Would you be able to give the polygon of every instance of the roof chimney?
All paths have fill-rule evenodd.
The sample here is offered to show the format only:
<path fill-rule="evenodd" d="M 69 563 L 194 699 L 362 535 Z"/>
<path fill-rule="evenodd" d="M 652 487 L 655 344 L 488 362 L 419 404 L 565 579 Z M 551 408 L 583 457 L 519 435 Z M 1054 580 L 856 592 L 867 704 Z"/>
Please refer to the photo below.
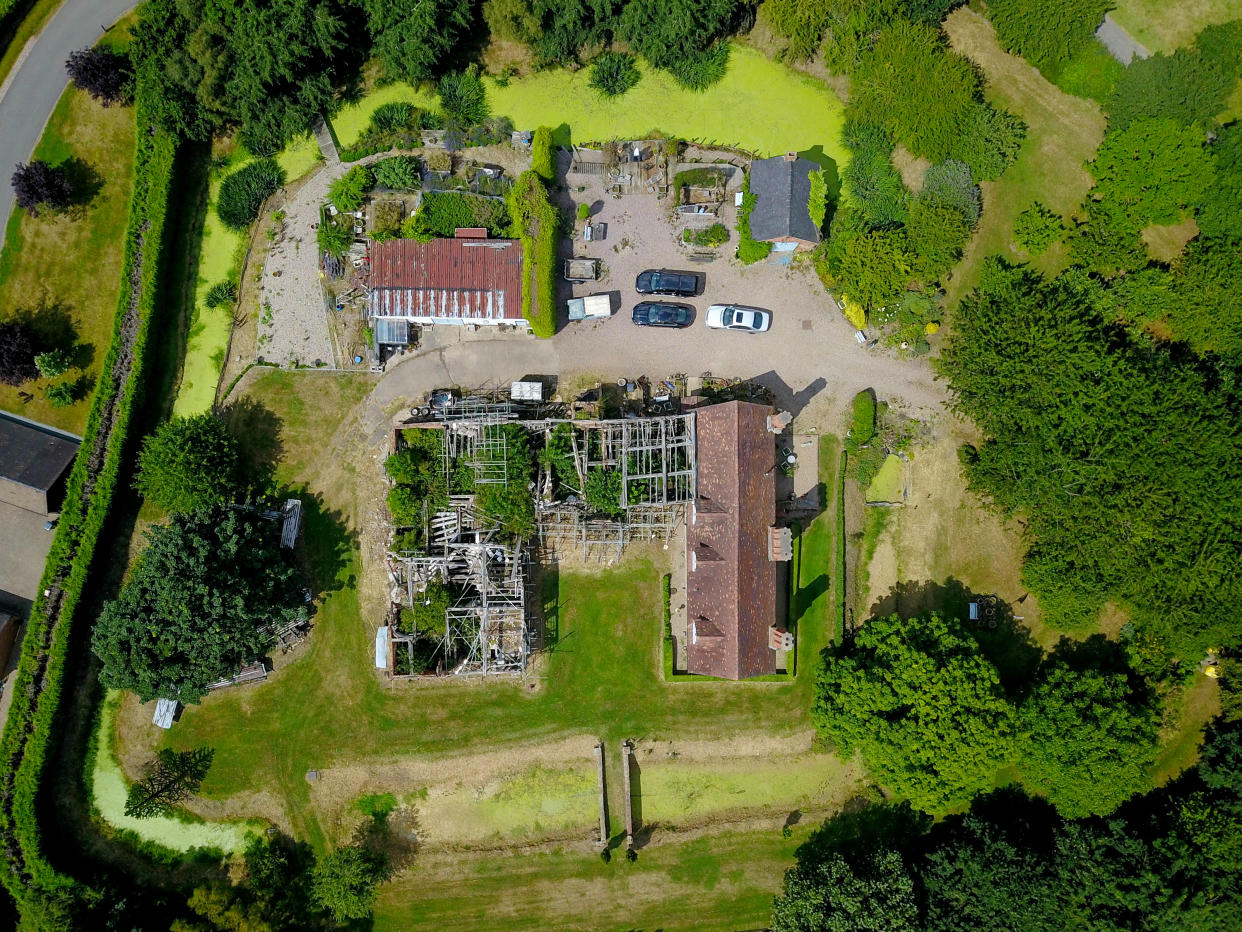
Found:
<path fill-rule="evenodd" d="M 798 158 L 798 153 L 793 151 L 787 151 L 784 158 L 786 162 L 795 162 Z"/>

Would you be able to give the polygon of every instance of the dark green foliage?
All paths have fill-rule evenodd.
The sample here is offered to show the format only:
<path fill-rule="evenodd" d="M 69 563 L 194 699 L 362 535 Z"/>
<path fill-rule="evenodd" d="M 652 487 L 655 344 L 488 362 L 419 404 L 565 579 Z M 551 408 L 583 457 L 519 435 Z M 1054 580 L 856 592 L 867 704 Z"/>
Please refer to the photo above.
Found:
<path fill-rule="evenodd" d="M 506 483 L 492 483 L 480 484 L 475 487 L 477 509 L 500 523 L 502 533 L 509 538 L 529 537 L 535 530 L 533 501 L 530 489 L 534 463 L 526 430 L 518 425 L 508 424 L 496 429 L 504 430 L 506 444 Z"/>
<path fill-rule="evenodd" d="M 175 804 L 195 794 L 210 768 L 214 753 L 210 747 L 178 752 L 164 747 L 158 753 L 156 760 L 148 766 L 146 776 L 129 788 L 124 810 L 126 817 L 145 818 L 168 814 Z"/>
<path fill-rule="evenodd" d="M 449 491 L 444 473 L 441 431 L 428 429 L 404 431 L 404 446 L 387 458 L 384 465 L 386 471 L 396 484 L 388 495 L 388 503 L 396 526 L 422 525 L 424 517 L 424 501 L 430 512 L 447 506 Z"/>
<path fill-rule="evenodd" d="M 477 65 L 472 65 L 464 71 L 446 73 L 437 84 L 437 92 L 441 106 L 445 114 L 463 124 L 469 126 L 480 124 L 490 116 L 485 87 L 479 75 Z"/>
<path fill-rule="evenodd" d="M 392 133 L 404 130 L 417 128 L 416 121 L 419 115 L 418 110 L 410 103 L 403 101 L 391 101 L 376 108 L 371 117 L 370 126 L 378 133 Z"/>
<path fill-rule="evenodd" d="M 917 808 L 937 812 L 961 803 L 989 786 L 998 767 L 1007 760 L 1011 749 L 1012 713 L 996 671 L 955 621 L 934 613 L 908 620 L 896 616 L 871 619 L 856 632 L 852 646 L 836 656 L 827 658 L 817 677 L 812 717 L 817 727 L 846 757 L 859 749 L 874 775 Z"/>
<path fill-rule="evenodd" d="M 1242 485 L 1232 465 L 1242 456 L 1242 440 L 1234 425 L 1239 379 L 1231 364 L 1220 361 L 1209 365 L 1126 339 L 1108 327 L 1095 305 L 1100 286 L 1073 272 L 1047 283 L 1033 273 L 990 264 L 978 291 L 960 304 L 952 337 L 940 357 L 941 372 L 949 379 L 956 411 L 972 418 L 989 440 L 967 457 L 966 474 L 972 486 L 1007 512 L 1024 514 L 1030 548 L 1022 577 L 1037 595 L 1047 623 L 1073 623 L 1109 600 L 1132 606 L 1137 627 L 1171 646 L 1175 655 L 1197 660 L 1206 645 L 1226 641 L 1231 607 L 1242 598 L 1242 583 L 1234 570 L 1242 559 L 1232 502 L 1242 495 Z"/>
<path fill-rule="evenodd" d="M 70 406 L 78 400 L 74 382 L 63 381 L 50 385 L 43 391 L 46 398 L 54 408 L 59 409 Z"/>
<path fill-rule="evenodd" d="M 970 233 L 970 227 L 961 213 L 952 207 L 919 196 L 912 204 L 905 229 L 908 252 L 912 259 L 913 270 L 926 280 L 934 280 L 950 270 L 960 257 Z"/>
<path fill-rule="evenodd" d="M 739 237 L 737 257 L 742 264 L 752 264 L 766 258 L 772 252 L 773 243 L 757 241 L 751 237 L 749 219 L 757 200 L 749 189 L 749 172 L 743 182 L 743 202 L 738 212 L 737 226 Z"/>
<path fill-rule="evenodd" d="M 1106 107 L 1114 92 L 1118 81 L 1126 68 L 1116 60 L 1102 43 L 1094 41 L 1086 44 L 1061 67 L 1055 78 L 1056 85 L 1069 94 L 1092 100 Z"/>
<path fill-rule="evenodd" d="M 421 164 L 415 156 L 395 156 L 372 163 L 376 185 L 395 191 L 413 190 L 421 187 Z"/>
<path fill-rule="evenodd" d="M 998 37 L 1006 49 L 1023 57 L 1051 80 L 1071 58 L 1093 40 L 1095 31 L 1102 21 L 1105 13 L 1113 4 L 1110 0 L 990 0 L 987 7 L 988 15 L 996 29 Z"/>
<path fill-rule="evenodd" d="M 857 853 L 849 860 L 836 853 L 817 863 L 801 864 L 785 872 L 781 893 L 774 899 L 772 929 L 776 932 L 857 932 L 861 930 L 882 930 L 886 932 L 911 932 L 918 928 L 918 912 L 913 881 L 898 852 L 884 849 L 870 853 Z"/>
<path fill-rule="evenodd" d="M 220 504 L 233 503 L 245 490 L 246 479 L 237 440 L 224 422 L 213 412 L 185 417 L 178 417 L 162 423 L 144 442 L 138 460 L 134 486 L 146 499 L 168 514 L 191 514 Z"/>
<path fill-rule="evenodd" d="M 612 517 L 617 517 L 623 514 L 624 510 L 621 505 L 623 477 L 619 470 L 596 467 L 587 476 L 584 499 L 589 506 L 597 512 Z"/>
<path fill-rule="evenodd" d="M 867 389 L 857 394 L 853 400 L 851 425 L 849 436 L 852 445 L 856 447 L 869 443 L 875 433 L 876 421 L 876 399 L 873 390 Z"/>
<path fill-rule="evenodd" d="M 730 47 L 729 43 L 721 43 L 707 50 L 690 52 L 674 61 L 667 69 L 676 81 L 682 86 L 693 91 L 702 91 L 724 79 L 728 69 Z"/>
<path fill-rule="evenodd" d="M 882 125 L 914 154 L 938 162 L 954 158 L 969 165 L 975 178 L 994 179 L 1015 156 L 1025 130 L 1011 115 L 999 113 L 982 101 L 978 78 L 968 60 L 948 50 L 938 29 L 897 19 L 883 28 L 853 70 L 853 90 L 847 113 L 852 120 Z"/>
<path fill-rule="evenodd" d="M 279 627 L 307 616 L 298 574 L 279 546 L 280 525 L 259 516 L 222 508 L 190 515 L 173 515 L 170 525 L 154 527 L 147 532 L 147 546 L 118 598 L 105 604 L 93 633 L 92 647 L 103 663 L 101 679 L 109 688 L 132 690 L 144 703 L 161 696 L 192 704 L 202 698 L 209 683 L 234 674 L 243 664 L 262 656 L 273 640 L 265 626 Z"/>
<path fill-rule="evenodd" d="M 942 309 L 933 296 L 923 292 L 907 292 L 873 314 L 871 322 L 877 326 L 891 328 L 884 338 L 886 345 L 898 348 L 901 352 L 914 356 L 926 355 L 931 349 L 928 330 L 930 324 L 938 330 L 943 314 Z"/>
<path fill-rule="evenodd" d="M 1048 798 L 1062 815 L 1070 818 L 1111 813 L 1129 797 L 1150 788 L 1147 772 L 1155 757 L 1159 710 L 1133 672 L 1111 655 L 1117 650 L 1098 636 L 1080 647 L 1063 640 L 1040 670 L 1032 690 L 1022 701 L 1017 722 L 1018 768 L 1025 788 Z M 1101 666 L 1092 654 L 1107 655 Z"/>
<path fill-rule="evenodd" d="M 344 253 L 350 246 L 354 239 L 352 228 L 344 223 L 325 222 L 320 224 L 317 234 L 317 244 L 319 249 L 338 256 Z"/>
<path fill-rule="evenodd" d="M 787 54 L 790 58 L 798 60 L 812 58 L 821 43 L 824 31 L 827 27 L 832 7 L 839 5 L 833 0 L 769 0 L 762 6 L 768 21 L 779 34 L 788 40 Z"/>
<path fill-rule="evenodd" d="M 416 84 L 438 73 L 448 62 L 458 43 L 466 36 L 473 19 L 473 4 L 468 0 L 361 0 L 367 16 L 367 27 L 373 39 L 373 53 L 381 62 L 388 76 Z"/>
<path fill-rule="evenodd" d="M 645 0 L 626 4 L 619 19 L 617 33 L 620 38 L 657 68 L 668 70 L 681 85 L 694 90 L 701 90 L 722 79 L 727 68 L 728 52 L 727 44 L 718 42 L 736 30 L 745 7 L 734 0 Z"/>
<path fill-rule="evenodd" d="M 182 3 L 177 0 L 156 0 L 143 6 L 131 49 L 140 90 L 153 108 L 155 119 L 166 129 L 183 138 L 203 140 L 227 125 L 240 125 L 242 142 L 255 155 L 273 155 L 295 136 L 307 132 L 318 117 L 332 108 L 335 84 L 345 70 L 358 62 L 346 42 L 350 15 L 338 0 L 244 0 L 234 3 Z"/>
<path fill-rule="evenodd" d="M 552 139 L 552 130 L 546 126 L 540 126 L 534 131 L 532 139 L 532 169 L 546 185 L 554 182 L 556 178 L 556 157 Z"/>
<path fill-rule="evenodd" d="M 615 52 L 605 52 L 598 56 L 592 64 L 589 85 L 605 97 L 612 98 L 621 96 L 636 85 L 641 77 L 634 56 L 627 53 Z"/>
<path fill-rule="evenodd" d="M 1217 131 L 1217 137 L 1208 149 L 1213 164 L 1215 181 L 1199 199 L 1197 223 L 1204 235 L 1242 243 L 1242 210 L 1238 209 L 1242 201 L 1242 122 L 1235 122 Z"/>
<path fill-rule="evenodd" d="M 1121 272 L 1141 268 L 1147 261 L 1146 249 L 1140 237 L 1142 224 L 1126 215 L 1122 207 L 1111 203 L 1087 200 L 1085 220 L 1078 223 L 1073 230 L 1068 241 L 1075 264 L 1111 277 Z"/>
<path fill-rule="evenodd" d="M 370 165 L 357 165 L 332 182 L 329 188 L 329 200 L 340 212 L 351 213 L 358 211 L 363 205 L 367 194 L 375 183 L 375 174 Z"/>
<path fill-rule="evenodd" d="M 482 14 L 489 31 L 494 38 L 531 44 L 539 36 L 541 24 L 533 9 L 531 0 L 484 0 L 482 7 Z"/>
<path fill-rule="evenodd" d="M 277 191 L 285 182 L 285 172 L 275 160 L 268 158 L 254 161 L 225 178 L 221 185 L 216 209 L 220 220 L 231 229 L 243 230 L 258 217 L 263 201 Z"/>
<path fill-rule="evenodd" d="M 972 229 L 977 224 L 982 210 L 980 189 L 973 179 L 969 166 L 960 161 L 950 160 L 929 167 L 924 174 L 924 185 L 918 196 L 920 200 L 952 207 L 962 215 Z"/>
<path fill-rule="evenodd" d="M 909 194 L 900 175 L 891 163 L 891 145 L 887 148 L 869 147 L 856 149 L 842 176 L 842 183 L 849 196 L 849 203 L 861 216 L 866 229 L 885 229 L 905 223 Z"/>
<path fill-rule="evenodd" d="M 1107 103 L 1110 131 L 1121 131 L 1138 121 L 1168 119 L 1187 125 L 1194 124 L 1205 126 L 1221 111 L 1242 70 L 1242 66 L 1236 59 L 1230 68 L 1194 49 L 1180 49 L 1171 55 L 1157 54 L 1145 59 L 1137 58 L 1119 76 L 1113 96 Z"/>
<path fill-rule="evenodd" d="M 1060 215 L 1038 202 L 1035 202 L 1016 217 L 1014 232 L 1015 240 L 1025 249 L 1033 254 L 1041 253 L 1054 243 L 1061 239 L 1065 232 L 1064 224 Z"/>
<path fill-rule="evenodd" d="M 817 268 L 822 278 L 837 285 L 847 298 L 869 313 L 906 291 L 915 273 L 915 259 L 908 251 L 908 242 L 904 229 L 880 230 L 864 233 L 847 232 L 850 212 L 839 212 L 840 224 L 835 217 L 832 234 L 826 250 L 821 253 Z"/>
<path fill-rule="evenodd" d="M 0 322 L 0 382 L 16 386 L 39 376 L 39 371 L 35 363 L 36 355 L 37 337 L 28 325 L 20 321 L 11 320 Z"/>
<path fill-rule="evenodd" d="M 335 850 L 319 861 L 315 868 L 312 890 L 314 899 L 339 922 L 364 919 L 370 916 L 374 903 L 377 885 L 389 875 L 389 867 L 384 858 L 360 846 L 350 846 Z"/>
<path fill-rule="evenodd" d="M 423 195 L 422 205 L 416 217 L 416 228 L 420 231 L 443 237 L 452 237 L 456 228 L 485 227 L 491 236 L 502 236 L 510 230 L 511 221 L 503 200 L 483 196 L 459 192 L 428 192 Z"/>
<path fill-rule="evenodd" d="M 1185 126 L 1172 119 L 1162 118 L 1133 122 L 1120 131 L 1109 131 L 1089 168 L 1096 181 L 1095 193 L 1109 209 L 1117 210 L 1139 226 L 1179 222 L 1182 211 L 1200 201 L 1213 183 L 1213 164 L 1204 146 L 1204 132 L 1196 126 Z"/>
<path fill-rule="evenodd" d="M 215 308 L 233 305 L 237 301 L 238 291 L 236 283 L 230 280 L 223 280 L 213 285 L 208 291 L 205 301 L 208 308 Z"/>

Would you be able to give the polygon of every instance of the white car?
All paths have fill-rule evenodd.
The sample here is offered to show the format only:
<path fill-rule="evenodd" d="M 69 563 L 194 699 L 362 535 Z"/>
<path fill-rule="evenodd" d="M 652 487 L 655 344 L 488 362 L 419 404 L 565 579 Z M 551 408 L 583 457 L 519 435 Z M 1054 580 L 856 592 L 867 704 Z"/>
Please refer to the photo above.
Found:
<path fill-rule="evenodd" d="M 738 305 L 711 305 L 706 312 L 706 324 L 708 328 L 731 330 L 753 333 L 765 332 L 769 329 L 771 322 L 771 313 L 761 309 Z"/>

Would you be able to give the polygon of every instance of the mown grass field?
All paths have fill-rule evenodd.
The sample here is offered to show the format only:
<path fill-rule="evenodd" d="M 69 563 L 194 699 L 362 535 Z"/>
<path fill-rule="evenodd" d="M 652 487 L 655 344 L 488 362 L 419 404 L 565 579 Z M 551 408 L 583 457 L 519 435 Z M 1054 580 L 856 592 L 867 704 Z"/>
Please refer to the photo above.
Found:
<path fill-rule="evenodd" d="M 834 92 L 820 81 L 799 74 L 749 48 L 734 45 L 725 79 L 703 92 L 692 92 L 678 86 L 668 75 L 639 62 L 642 78 L 632 90 L 616 100 L 606 100 L 588 86 L 589 68 L 573 72 L 555 68 L 512 80 L 504 87 L 487 78 L 488 97 L 493 115 L 510 117 L 518 129 L 533 129 L 543 124 L 554 128 L 557 145 L 646 137 L 655 130 L 696 141 L 736 147 L 766 156 L 819 147 L 841 167 L 849 160 L 840 138 L 844 107 Z M 340 145 L 351 146 L 368 124 L 372 112 L 382 103 L 403 99 L 423 108 L 437 108 L 438 102 L 432 96 L 405 85 L 389 85 L 374 91 L 358 104 L 345 109 L 332 120 Z"/>
<path fill-rule="evenodd" d="M 1116 8 L 1110 11 L 1110 17 L 1150 52 L 1171 52 L 1177 48 L 1189 46 L 1198 32 L 1205 26 L 1242 18 L 1242 0 L 1120 0 L 1116 0 Z"/>
<path fill-rule="evenodd" d="M 51 381 L 41 378 L 19 387 L 0 384 L 1 408 L 80 434 L 90 408 L 90 398 L 109 342 L 119 293 L 126 224 L 133 179 L 134 117 L 132 107 L 101 107 L 85 93 L 70 89 L 60 98 L 33 156 L 57 165 L 73 158 L 73 173 L 78 179 L 79 203 L 66 214 L 33 216 L 16 208 L 9 220 L 0 266 L 0 319 L 27 319 L 48 343 L 70 349 L 75 366 L 64 378 L 83 380 L 81 401 L 57 410 L 43 396 Z M 18 391 L 33 393 L 34 401 L 22 404 Z"/>

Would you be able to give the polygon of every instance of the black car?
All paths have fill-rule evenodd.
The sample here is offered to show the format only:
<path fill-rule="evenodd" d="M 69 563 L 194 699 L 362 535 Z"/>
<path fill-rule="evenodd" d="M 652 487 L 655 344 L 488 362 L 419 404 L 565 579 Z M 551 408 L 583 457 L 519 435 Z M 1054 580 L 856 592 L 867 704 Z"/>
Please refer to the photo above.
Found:
<path fill-rule="evenodd" d="M 641 302 L 633 307 L 632 319 L 635 324 L 642 326 L 681 328 L 689 327 L 694 321 L 694 308 L 688 305 L 666 302 Z"/>
<path fill-rule="evenodd" d="M 691 297 L 698 293 L 699 279 L 696 273 L 671 270 L 654 270 L 648 269 L 639 274 L 636 280 L 636 290 L 641 294 L 655 294 Z"/>

